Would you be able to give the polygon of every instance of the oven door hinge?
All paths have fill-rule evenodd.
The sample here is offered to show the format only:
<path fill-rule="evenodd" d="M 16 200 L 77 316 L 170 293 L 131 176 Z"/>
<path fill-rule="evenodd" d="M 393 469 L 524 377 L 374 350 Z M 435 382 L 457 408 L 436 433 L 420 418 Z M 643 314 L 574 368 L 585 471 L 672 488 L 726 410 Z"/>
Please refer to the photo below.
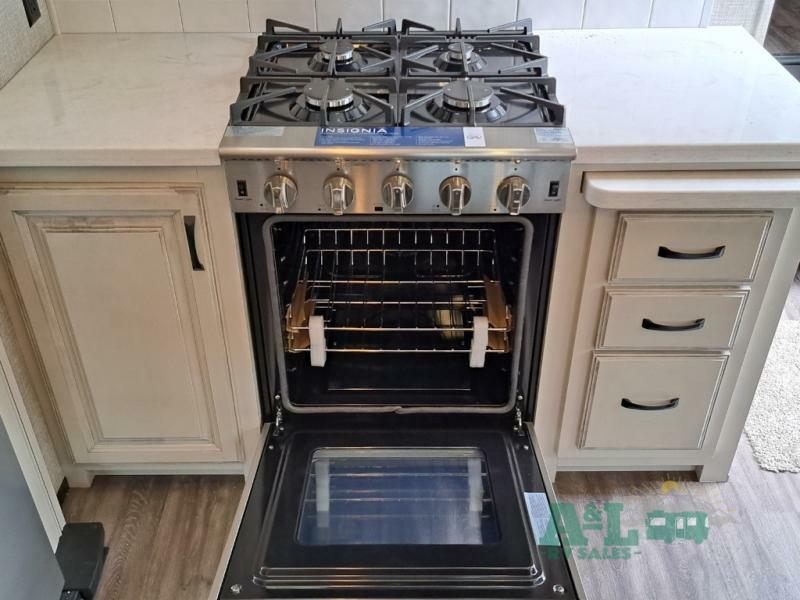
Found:
<path fill-rule="evenodd" d="M 517 394 L 517 401 L 515 405 L 513 431 L 519 435 L 524 435 L 523 410 L 523 404 L 524 398 L 521 394 Z"/>

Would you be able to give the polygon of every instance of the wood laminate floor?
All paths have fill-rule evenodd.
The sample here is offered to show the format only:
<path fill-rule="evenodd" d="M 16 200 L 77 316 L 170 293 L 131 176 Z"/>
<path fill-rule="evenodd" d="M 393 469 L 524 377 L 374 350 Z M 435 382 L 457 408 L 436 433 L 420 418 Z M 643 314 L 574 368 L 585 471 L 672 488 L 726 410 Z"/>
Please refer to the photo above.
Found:
<path fill-rule="evenodd" d="M 774 54 L 791 54 L 800 53 L 800 0 L 776 0 L 765 43 L 766 50 Z"/>
<path fill-rule="evenodd" d="M 69 490 L 63 508 L 68 522 L 101 521 L 104 525 L 109 552 L 96 600 L 206 600 L 243 487 L 243 478 L 236 476 L 97 476 L 91 488 Z"/>
<path fill-rule="evenodd" d="M 766 472 L 758 467 L 744 434 L 740 441 L 728 482 L 720 484 L 698 483 L 694 475 L 687 473 L 564 473 L 558 475 L 556 485 L 559 501 L 573 504 L 581 520 L 588 503 L 602 508 L 604 502 L 622 503 L 622 533 L 633 527 L 639 530 L 639 545 L 632 548 L 635 553 L 627 560 L 602 558 L 604 532 L 584 532 L 589 542 L 586 548 L 599 548 L 601 558 L 577 559 L 578 567 L 589 600 L 800 600 L 800 474 Z M 699 544 L 689 540 L 662 541 L 645 539 L 647 513 L 658 510 L 669 512 L 703 512 L 709 517 L 708 538 Z M 800 276 L 796 278 L 783 314 L 784 319 L 800 320 Z"/>

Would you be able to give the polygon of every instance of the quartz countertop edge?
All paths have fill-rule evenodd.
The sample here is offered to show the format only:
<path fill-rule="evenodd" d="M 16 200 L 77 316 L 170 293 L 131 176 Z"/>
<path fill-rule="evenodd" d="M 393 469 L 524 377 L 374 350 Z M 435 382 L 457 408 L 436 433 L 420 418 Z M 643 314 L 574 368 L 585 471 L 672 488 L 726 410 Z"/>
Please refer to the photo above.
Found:
<path fill-rule="evenodd" d="M 542 52 L 549 57 L 549 73 L 556 78 L 558 100 L 567 106 L 566 123 L 577 145 L 577 163 L 585 168 L 733 168 L 741 165 L 783 169 L 800 168 L 800 84 L 741 27 L 688 29 L 565 30 L 540 32 Z M 229 110 L 256 44 L 256 34 L 68 34 L 54 37 L 0 92 L 0 167 L 162 167 L 219 165 L 218 146 L 228 121 Z"/>
<path fill-rule="evenodd" d="M 218 143 L 207 147 L 167 148 L 76 148 L 72 149 L 56 148 L 0 150 L 0 168 L 32 168 L 37 167 L 46 168 L 129 167 L 196 167 L 219 166 L 221 163 L 218 151 Z"/>

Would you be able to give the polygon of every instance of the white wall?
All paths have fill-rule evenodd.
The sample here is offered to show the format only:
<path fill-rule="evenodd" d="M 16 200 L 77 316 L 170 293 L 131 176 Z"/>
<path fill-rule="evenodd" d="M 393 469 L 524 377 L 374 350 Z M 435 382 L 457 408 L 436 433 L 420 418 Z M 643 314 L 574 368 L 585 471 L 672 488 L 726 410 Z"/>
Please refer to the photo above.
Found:
<path fill-rule="evenodd" d="M 0 0 L 0 88 L 53 36 L 53 29 L 47 7 L 44 0 L 38 0 L 42 15 L 31 29 L 28 24 L 24 9 L 21 0 Z"/>
<path fill-rule="evenodd" d="M 427 23 L 438 28 L 450 27 L 461 16 L 463 27 L 483 29 L 519 18 L 532 17 L 536 29 L 559 28 L 645 27 L 694 27 L 707 24 L 714 0 L 52 0 L 62 33 L 79 32 L 141 32 L 164 31 L 209 32 L 262 32 L 267 16 L 316 29 L 331 29 L 340 15 L 346 28 L 355 29 L 387 17 L 409 18 Z"/>
<path fill-rule="evenodd" d="M 716 0 L 712 11 L 710 25 L 740 25 L 749 31 L 758 41 L 763 43 L 766 35 L 775 0 Z"/>

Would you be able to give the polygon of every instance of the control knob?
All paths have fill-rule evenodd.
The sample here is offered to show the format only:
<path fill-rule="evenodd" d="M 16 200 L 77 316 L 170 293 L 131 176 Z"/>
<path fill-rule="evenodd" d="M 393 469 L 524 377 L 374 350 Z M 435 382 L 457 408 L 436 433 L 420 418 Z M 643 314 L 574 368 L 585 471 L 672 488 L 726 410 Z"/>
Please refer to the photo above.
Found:
<path fill-rule="evenodd" d="M 410 205 L 413 200 L 414 188 L 412 180 L 407 175 L 401 174 L 394 174 L 386 178 L 382 187 L 382 194 L 384 203 L 393 211 L 402 212 Z"/>
<path fill-rule="evenodd" d="M 441 203 L 449 209 L 451 214 L 456 216 L 461 214 L 464 208 L 469 202 L 471 198 L 471 187 L 469 182 L 465 177 L 459 176 L 450 176 L 443 180 L 440 185 L 439 190 L 440 199 Z"/>
<path fill-rule="evenodd" d="M 276 213 L 281 214 L 288 210 L 294 203 L 298 194 L 298 189 L 294 180 L 286 174 L 273 174 L 267 179 L 264 189 L 264 195 Z"/>
<path fill-rule="evenodd" d="M 334 214 L 341 215 L 351 206 L 354 200 L 355 194 L 354 186 L 351 179 L 343 175 L 334 175 L 325 180 L 323 187 L 323 193 Z"/>
<path fill-rule="evenodd" d="M 522 207 L 529 202 L 531 195 L 531 189 L 529 183 L 525 178 L 518 176 L 511 176 L 504 179 L 499 185 L 497 189 L 497 196 L 500 203 L 513 215 L 519 214 Z"/>

